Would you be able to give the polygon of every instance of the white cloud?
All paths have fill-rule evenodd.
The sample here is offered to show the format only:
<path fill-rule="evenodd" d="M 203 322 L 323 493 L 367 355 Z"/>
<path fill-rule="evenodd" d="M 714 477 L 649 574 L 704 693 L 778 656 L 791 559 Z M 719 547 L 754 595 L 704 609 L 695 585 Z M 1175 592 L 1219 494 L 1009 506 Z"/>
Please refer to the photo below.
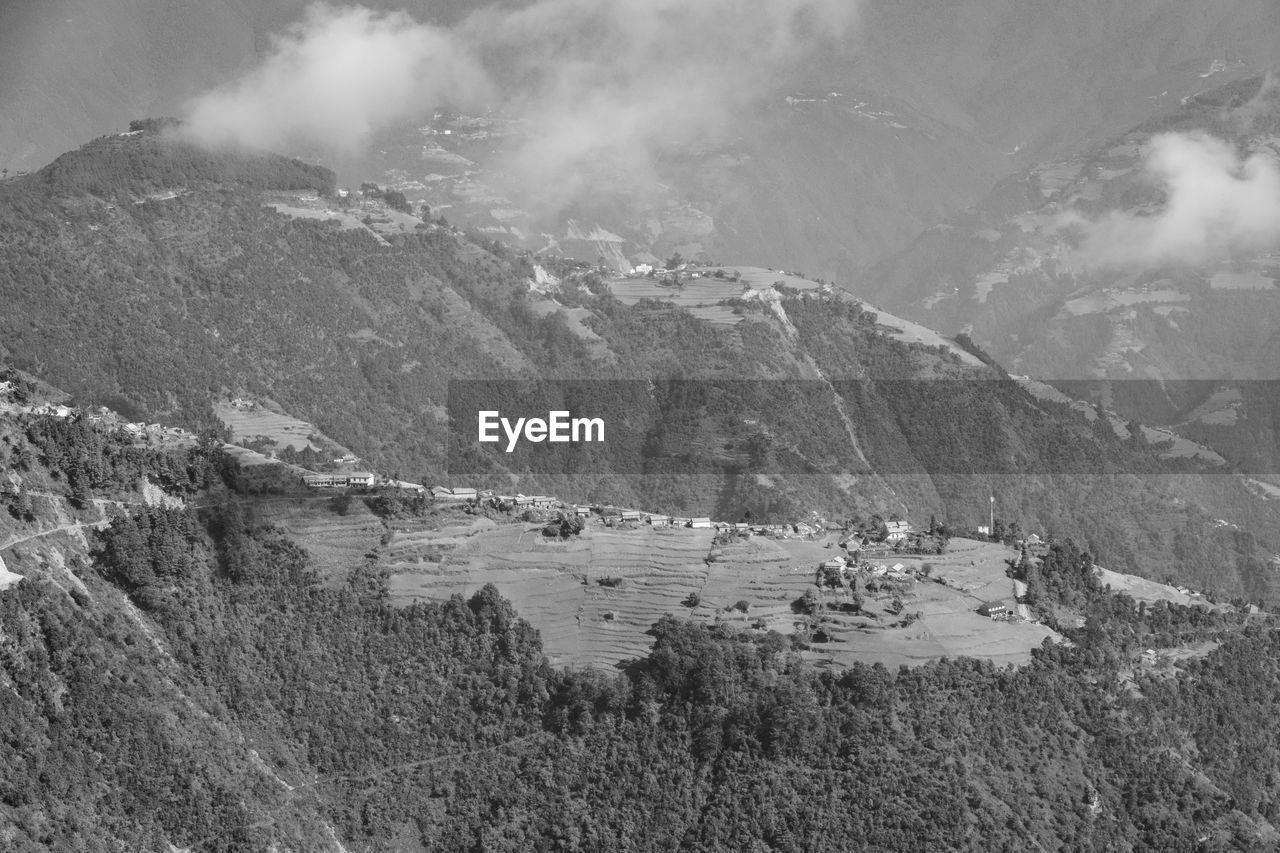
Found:
<path fill-rule="evenodd" d="M 473 57 L 449 32 L 418 23 L 402 13 L 379 14 L 360 7 L 342 9 L 326 6 L 312 6 L 303 20 L 277 39 L 267 60 L 235 84 L 206 94 L 192 103 L 188 117 L 188 133 L 209 144 L 237 143 L 257 147 L 278 148 L 301 144 L 347 153 L 359 149 L 377 128 L 414 115 L 436 103 L 473 101 L 488 91 L 487 77 Z"/>
<path fill-rule="evenodd" d="M 1074 257 L 1086 268 L 1113 267 L 1150 267 L 1174 264 L 1200 265 L 1244 252 L 1256 252 L 1280 245 L 1280 165 L 1270 153 L 1255 153 L 1243 158 L 1229 143 L 1204 133 L 1167 133 L 1152 138 L 1145 165 L 1146 171 L 1166 192 L 1162 209 L 1148 215 L 1117 211 L 1094 221 L 1072 216 L 1063 223 L 1082 227 L 1083 235 Z"/>
<path fill-rule="evenodd" d="M 821 45 L 841 36 L 853 22 L 858 3 L 847 0 L 553 0 L 541 0 L 514 13 L 496 9 L 481 10 L 463 25 L 463 31 L 487 56 L 496 57 L 510 108 L 528 117 L 533 129 L 527 141 L 510 152 L 504 169 L 517 175 L 524 186 L 553 208 L 580 192 L 592 171 L 607 170 L 613 181 L 626 174 L 638 185 L 652 180 L 655 157 L 706 136 L 730 132 L 740 111 Z"/>
<path fill-rule="evenodd" d="M 515 8 L 505 4 L 483 7 L 449 28 L 420 24 L 403 14 L 378 14 L 363 8 L 312 7 L 304 21 L 279 38 L 265 62 L 238 82 L 194 101 L 188 119 L 193 134 L 207 142 L 286 148 L 299 143 L 346 152 L 357 150 L 375 129 L 439 106 L 493 106 L 524 119 L 527 132 L 510 146 L 498 166 L 528 192 L 554 207 L 571 199 L 594 169 L 642 183 L 652 179 L 654 161 L 662 152 L 706 134 L 729 131 L 740 110 L 821 45 L 841 36 L 853 22 L 859 0 L 535 0 Z"/>

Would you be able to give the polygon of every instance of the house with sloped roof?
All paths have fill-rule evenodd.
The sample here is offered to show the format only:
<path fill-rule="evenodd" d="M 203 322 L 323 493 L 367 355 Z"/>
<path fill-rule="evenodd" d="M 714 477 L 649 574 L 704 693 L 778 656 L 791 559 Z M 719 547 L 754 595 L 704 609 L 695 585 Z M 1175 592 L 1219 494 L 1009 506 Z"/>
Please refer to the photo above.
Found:
<path fill-rule="evenodd" d="M 907 537 L 912 531 L 911 525 L 904 521 L 898 521 L 894 522 L 887 522 L 885 525 L 887 531 L 886 542 L 896 542 L 901 541 Z"/>

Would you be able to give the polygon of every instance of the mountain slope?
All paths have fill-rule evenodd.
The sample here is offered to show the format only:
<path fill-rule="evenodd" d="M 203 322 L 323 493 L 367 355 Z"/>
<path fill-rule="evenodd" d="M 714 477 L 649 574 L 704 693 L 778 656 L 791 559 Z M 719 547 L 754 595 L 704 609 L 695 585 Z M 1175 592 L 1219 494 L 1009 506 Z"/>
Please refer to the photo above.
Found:
<path fill-rule="evenodd" d="M 325 197 L 330 179 L 324 171 L 272 156 L 206 155 L 151 130 L 97 141 L 34 175 L 0 185 L 0 214 L 5 220 L 0 291 L 13 309 L 1 318 L 8 358 L 90 401 L 107 403 L 137 418 L 162 418 L 195 428 L 220 426 L 213 404 L 245 392 L 277 403 L 385 472 L 428 483 L 449 482 L 449 474 L 476 483 L 695 514 L 786 519 L 897 512 L 923 523 L 932 513 L 961 529 L 982 522 L 992 490 L 1025 526 L 1083 538 L 1120 568 L 1181 579 L 1231 595 L 1266 596 L 1264 544 L 1235 542 L 1212 528 L 1215 517 L 1264 524 L 1275 510 L 1239 480 L 1151 479 L 1151 473 L 1219 472 L 1203 463 L 1162 459 L 1060 404 L 1039 399 L 954 345 L 916 342 L 835 289 L 796 279 L 806 290 L 752 284 L 710 274 L 675 288 L 682 296 L 620 300 L 639 286 L 563 263 L 553 294 L 541 293 L 531 260 L 390 210 L 375 196 Z M 585 377 L 577 406 L 600 411 L 633 411 L 627 434 L 600 451 L 506 458 L 458 468 L 449 441 L 473 435 L 464 417 L 448 421 L 450 391 L 467 379 L 534 381 Z M 696 394 L 644 399 L 647 381 L 695 382 Z M 1178 530 L 1202 536 L 1213 557 L 1176 548 Z"/>
<path fill-rule="evenodd" d="M 356 565 L 344 586 L 320 584 L 307 554 L 279 529 L 254 517 L 260 500 L 228 490 L 207 447 L 169 456 L 74 420 L 0 414 L 0 467 L 32 502 L 0 515 L 0 554 L 17 577 L 0 587 L 0 701 L 10 736 L 1 741 L 0 836 L 8 850 L 415 850 L 554 849 L 577 840 L 596 849 L 660 851 L 691 842 L 706 850 L 843 848 L 853 844 L 974 850 L 1000 846 L 1168 848 L 1193 834 L 1213 849 L 1268 849 L 1278 838 L 1272 823 L 1277 733 L 1272 708 L 1280 640 L 1265 614 L 1135 601 L 1103 590 L 1090 557 L 1066 542 L 1018 568 L 1040 608 L 1073 642 L 1034 650 L 1032 665 L 1013 670 L 961 657 L 899 671 L 855 662 L 837 673 L 809 668 L 782 636 L 661 619 L 652 627 L 653 651 L 614 674 L 548 668 L 536 635 L 489 586 L 467 599 L 394 608 L 380 572 Z M 75 518 L 102 525 L 103 502 L 119 508 L 90 541 L 58 530 Z M 188 505 L 163 507 L 137 500 L 143 476 Z M 1255 750 L 1228 749 L 1235 737 L 1248 737 Z"/>
<path fill-rule="evenodd" d="M 435 104 L 424 104 L 419 125 L 384 133 L 366 153 L 330 162 L 348 182 L 376 174 L 436 206 L 454 205 L 465 224 L 562 239 L 572 218 L 627 237 L 629 263 L 676 251 L 786 266 L 829 278 L 847 278 L 905 244 L 923 228 L 980 199 L 994 180 L 1025 165 L 1112 135 L 1143 115 L 1218 82 L 1268 69 L 1280 19 L 1267 0 L 1234 0 L 1209 6 L 1142 2 L 1102 10 L 1087 0 L 1050 4 L 984 0 L 953 2 L 864 2 L 858 26 L 840 43 L 823 47 L 783 74 L 713 139 L 702 137 L 660 153 L 657 177 L 605 175 L 585 198 L 587 210 L 542 211 L 533 224 L 507 219 L 509 212 L 538 211 L 537 190 L 504 180 L 499 150 L 502 134 L 485 126 L 476 146 L 457 146 L 443 137 L 421 138 Z M 271 38 L 302 13 L 303 3 L 227 3 L 193 9 L 147 0 L 63 1 L 7 10 L 0 36 L 0 107 L 10 119 L 0 131 L 0 168 L 32 170 L 85 137 L 122 128 L 132 115 L 179 114 L 191 95 L 234 80 L 270 52 Z M 489 3 L 461 0 L 449 3 L 379 2 L 365 6 L 406 10 L 422 21 L 453 23 Z M 822 104 L 834 92 L 842 103 Z M 472 124 L 495 116 L 468 116 Z M 438 178 L 462 176 L 456 185 Z"/>
<path fill-rule="evenodd" d="M 1264 209 L 1246 212 L 1241 226 L 1224 231 L 1209 221 L 1216 202 L 1212 196 L 1190 197 L 1207 186 L 1220 167 L 1191 171 L 1223 141 L 1239 160 L 1223 186 L 1245 188 L 1249 169 L 1275 162 L 1280 114 L 1271 78 L 1256 78 L 1213 90 L 1070 159 L 1046 162 L 1002 183 L 987 200 L 965 216 L 923 234 L 909 250 L 880 266 L 865 283 L 866 292 L 883 298 L 911 318 L 943 328 L 965 329 L 1012 370 L 1052 380 L 1107 380 L 1071 384 L 1072 391 L 1146 423 L 1172 427 L 1199 440 L 1206 440 L 1253 473 L 1274 475 L 1278 469 L 1271 410 L 1280 336 L 1275 245 L 1211 245 L 1243 227 L 1272 228 Z M 1182 247 L 1180 255 L 1147 250 L 1133 229 L 1171 228 L 1188 219 L 1193 225 L 1168 245 Z M 1152 158 L 1158 144 L 1188 153 L 1187 169 L 1162 178 Z M 1195 230 L 1199 210 L 1206 211 L 1204 231 Z M 1130 233 L 1125 247 L 1108 235 Z M 1089 251 L 1109 253 L 1095 261 Z"/>

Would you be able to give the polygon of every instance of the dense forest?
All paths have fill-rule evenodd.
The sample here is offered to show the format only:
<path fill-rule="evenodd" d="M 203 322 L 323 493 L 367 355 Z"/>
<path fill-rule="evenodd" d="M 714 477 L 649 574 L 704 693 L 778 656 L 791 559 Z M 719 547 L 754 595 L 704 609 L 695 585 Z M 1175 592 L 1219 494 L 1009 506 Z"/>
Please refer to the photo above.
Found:
<path fill-rule="evenodd" d="M 388 604 L 385 580 L 371 562 L 337 586 L 319 583 L 306 554 L 277 529 L 255 519 L 254 497 L 236 493 L 231 465 L 206 447 L 144 458 L 113 442 L 34 419 L 21 440 L 5 440 L 8 458 L 70 493 L 71 470 L 94 466 L 155 477 L 183 470 L 164 486 L 175 497 L 199 482 L 201 499 L 186 506 L 139 506 L 117 513 L 73 570 L 83 586 L 67 589 L 39 571 L 0 593 L 0 707 L 7 725 L 0 743 L 0 839 L 12 850 L 220 850 L 283 849 L 552 850 L 1205 850 L 1274 849 L 1280 801 L 1280 727 L 1271 710 L 1280 682 L 1280 632 L 1267 615 L 1243 608 L 1143 604 L 1099 586 L 1091 554 L 1067 540 L 1009 567 L 1028 584 L 1028 599 L 1069 641 L 1045 646 L 1021 669 L 963 659 L 892 671 L 876 664 L 829 672 L 807 666 L 788 637 L 664 618 L 652 627 L 653 651 L 613 672 L 557 670 L 545 664 L 538 636 L 490 586 L 470 597 L 398 608 Z M 90 497 L 120 495 L 124 473 L 91 481 Z"/>
<path fill-rule="evenodd" d="M 1272 540 L 1280 514 L 1228 468 L 1174 458 L 1067 405 L 1035 398 L 966 334 L 956 341 L 977 366 L 947 347 L 900 342 L 872 309 L 842 294 L 775 289 L 767 299 L 726 299 L 737 324 L 713 324 L 662 300 L 623 304 L 587 264 L 527 256 L 425 217 L 397 235 L 280 213 L 288 200 L 347 206 L 328 170 L 272 154 L 203 152 L 165 134 L 166 122 L 142 122 L 0 186 L 0 358 L 23 369 L 0 372 L 0 850 L 24 851 L 822 851 L 877 850 L 1215 851 L 1280 849 L 1280 626 L 1266 608 L 1280 599 Z M 896 669 L 857 662 L 844 670 L 806 662 L 806 637 L 665 616 L 651 626 L 649 652 L 609 670 L 551 667 L 541 638 L 492 584 L 465 596 L 403 604 L 376 549 L 335 570 L 268 519 L 267 502 L 297 502 L 298 472 L 280 465 L 240 466 L 227 453 L 213 403 L 237 395 L 268 397 L 357 452 L 380 472 L 430 483 L 485 485 L 728 519 L 931 518 L 930 529 L 972 529 L 998 501 L 1001 533 L 1040 531 L 1048 544 L 1008 560 L 1037 619 L 1056 632 L 1020 667 L 961 657 Z M 607 443 L 488 455 L 463 439 L 470 411 L 515 405 L 610 417 Z M 75 414 L 59 418 L 27 410 L 41 393 L 31 375 L 65 387 L 75 404 L 190 427 L 196 439 L 157 447 Z M 1104 586 L 1100 565 L 1208 590 L 1208 604 L 1151 603 Z M 376 538 L 394 519 L 436 512 L 431 495 L 387 491 L 359 496 Z M 1275 460 L 1246 448 L 1274 438 L 1274 408 L 1260 406 L 1231 457 L 1257 468 Z M 552 302 L 529 287 L 535 260 L 560 279 Z M 312 499 L 313 511 L 346 517 L 356 496 Z M 408 217 L 403 197 L 369 185 L 368 192 Z M 1078 344 L 1097 345 L 1106 331 L 1081 323 Z M 576 531 L 567 518 L 542 533 L 569 539 Z M 285 455 L 308 465 L 323 457 L 310 450 Z"/>

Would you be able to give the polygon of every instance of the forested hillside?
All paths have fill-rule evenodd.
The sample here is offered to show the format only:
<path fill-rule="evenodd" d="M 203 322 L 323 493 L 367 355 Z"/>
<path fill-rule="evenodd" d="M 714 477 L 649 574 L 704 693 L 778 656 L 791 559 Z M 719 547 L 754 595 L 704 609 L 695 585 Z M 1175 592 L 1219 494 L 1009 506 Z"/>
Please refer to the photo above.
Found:
<path fill-rule="evenodd" d="M 280 198 L 319 197 L 335 211 L 366 202 L 334 195 L 326 171 L 270 154 L 207 154 L 161 134 L 158 123 L 143 123 L 130 135 L 101 138 L 34 175 L 0 184 L 0 295 L 11 308 L 0 316 L 4 353 L 17 365 L 70 391 L 83 403 L 104 403 L 128 415 L 202 428 L 219 427 L 210 404 L 242 392 L 272 398 L 388 473 L 432 483 L 455 479 L 677 512 L 784 519 L 895 511 L 923 522 L 932 514 L 961 529 L 980 523 L 993 490 L 1025 528 L 1078 538 L 1111 555 L 1118 569 L 1180 579 L 1231 596 L 1267 597 L 1267 540 L 1238 541 L 1213 528 L 1213 518 L 1228 517 L 1257 530 L 1274 523 L 1275 510 L 1233 478 L 1153 478 L 1152 474 L 1220 472 L 1191 460 L 1166 460 L 1061 406 L 1032 397 L 995 367 L 973 366 L 945 347 L 899 342 L 872 311 L 836 293 L 771 289 L 772 300 L 725 300 L 738 325 L 714 324 L 656 299 L 623 304 L 583 265 L 547 259 L 561 280 L 549 298 L 531 290 L 534 260 L 465 236 L 437 220 L 395 233 L 279 213 Z M 576 408 L 618 413 L 631 433 L 590 452 L 464 465 L 448 454 L 450 381 L 585 379 Z M 600 380 L 672 381 L 670 390 L 714 379 L 689 396 L 663 392 L 655 406 L 620 405 L 615 385 Z M 1177 544 L 1188 536 L 1200 543 L 1193 552 Z M 455 422 L 454 437 L 472 429 Z"/>
<path fill-rule="evenodd" d="M 233 468 L 206 444 L 176 455 L 138 451 L 122 438 L 31 416 L 0 421 L 4 470 L 34 499 L 0 519 L 4 560 L 22 579 L 0 588 L 0 698 L 8 735 L 1 741 L 0 840 L 11 850 L 247 850 L 595 850 L 1084 849 L 1172 849 L 1273 849 L 1280 731 L 1270 708 L 1280 681 L 1280 634 L 1264 614 L 1136 603 L 1099 587 L 1091 555 L 1068 542 L 1009 569 L 1027 582 L 1033 603 L 1072 643 L 1046 647 L 1022 670 L 958 660 L 893 672 L 877 665 L 826 673 L 805 666 L 787 638 L 665 620 L 653 627 L 654 651 L 615 673 L 558 671 L 545 666 L 538 637 L 490 587 L 465 600 L 392 608 L 378 571 L 357 569 L 342 586 L 318 584 L 308 556 L 277 529 L 255 520 L 254 500 L 224 485 Z M 83 541 L 49 526 L 102 501 L 117 507 L 109 524 Z M 139 476 L 164 484 L 169 506 L 140 500 Z M 76 470 L 100 472 L 87 485 L 73 486 Z"/>

